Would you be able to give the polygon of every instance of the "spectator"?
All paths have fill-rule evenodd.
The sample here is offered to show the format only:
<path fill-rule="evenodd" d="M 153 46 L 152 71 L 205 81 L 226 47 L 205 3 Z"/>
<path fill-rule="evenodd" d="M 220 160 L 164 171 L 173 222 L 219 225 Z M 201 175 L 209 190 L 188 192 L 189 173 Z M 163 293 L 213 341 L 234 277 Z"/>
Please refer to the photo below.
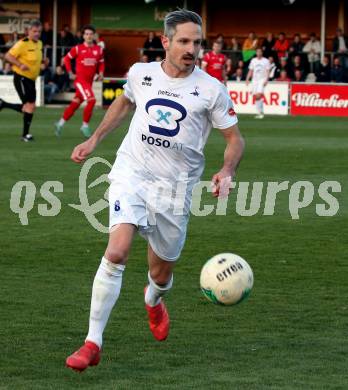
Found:
<path fill-rule="evenodd" d="M 231 58 L 227 58 L 226 63 L 226 77 L 227 79 L 231 79 L 231 78 L 233 74 L 233 63 Z"/>
<path fill-rule="evenodd" d="M 10 63 L 6 62 L 5 62 L 3 66 L 3 68 L 0 72 L 0 75 L 13 75 L 13 73 L 12 68 Z"/>
<path fill-rule="evenodd" d="M 319 41 L 317 40 L 316 35 L 315 33 L 311 33 L 309 41 L 306 43 L 303 49 L 303 52 L 308 53 L 307 55 L 308 57 L 308 61 L 310 65 L 310 71 L 313 73 L 318 73 L 320 64 L 320 57 L 319 57 L 321 49 L 321 45 Z"/>
<path fill-rule="evenodd" d="M 331 80 L 331 74 L 330 57 L 327 55 L 325 55 L 320 65 L 318 74 L 317 75 L 317 81 L 320 82 L 330 82 Z"/>
<path fill-rule="evenodd" d="M 280 72 L 280 76 L 275 80 L 277 81 L 286 82 L 290 82 L 291 80 L 288 76 L 286 70 L 281 70 Z"/>
<path fill-rule="evenodd" d="M 343 30 L 339 27 L 336 31 L 336 36 L 333 40 L 333 51 L 335 52 L 336 56 L 340 58 L 341 60 L 341 65 L 345 67 L 346 68 L 348 68 L 348 37 L 343 34 Z"/>
<path fill-rule="evenodd" d="M 217 42 L 221 44 L 221 50 L 226 50 L 227 47 L 225 41 L 223 34 L 218 34 L 218 35 L 215 40 L 215 42 Z"/>
<path fill-rule="evenodd" d="M 63 27 L 64 32 L 65 31 L 67 42 L 68 40 L 68 45 L 66 45 L 70 47 L 74 46 L 74 37 L 70 30 L 70 26 L 67 24 L 66 23 Z"/>
<path fill-rule="evenodd" d="M 293 42 L 292 43 L 289 48 L 289 52 L 292 59 L 293 57 L 301 54 L 303 50 L 304 45 L 301 40 L 300 34 L 296 33 L 294 36 Z"/>
<path fill-rule="evenodd" d="M 53 76 L 52 82 L 56 85 L 56 92 L 64 92 L 69 89 L 69 87 L 70 81 L 69 76 L 62 66 L 58 65 L 55 72 Z"/>
<path fill-rule="evenodd" d="M 79 45 L 77 44 L 82 44 L 84 42 L 81 30 L 78 30 L 75 35 L 74 38 L 74 46 Z"/>
<path fill-rule="evenodd" d="M 296 69 L 294 72 L 293 81 L 298 82 L 304 82 L 305 80 L 305 76 L 303 72 L 299 69 Z"/>
<path fill-rule="evenodd" d="M 296 70 L 299 70 L 303 76 L 304 77 L 306 77 L 307 73 L 307 69 L 303 63 L 302 59 L 300 55 L 295 55 L 293 58 L 291 69 L 290 73 L 288 74 L 293 78 Z"/>
<path fill-rule="evenodd" d="M 232 37 L 230 41 L 230 46 L 229 44 L 228 49 L 232 52 L 230 53 L 229 54 L 230 59 L 231 57 L 233 67 L 234 66 L 236 66 L 237 62 L 242 59 L 242 57 L 240 51 L 241 48 L 239 43 L 236 37 Z"/>
<path fill-rule="evenodd" d="M 235 73 L 231 76 L 230 80 L 233 81 L 235 81 L 240 82 L 245 80 L 245 77 L 243 73 L 243 69 L 241 68 L 237 68 Z"/>
<path fill-rule="evenodd" d="M 279 73 L 279 70 L 274 60 L 274 58 L 273 56 L 269 56 L 268 59 L 270 63 L 269 80 L 271 81 L 275 79 Z"/>
<path fill-rule="evenodd" d="M 9 48 L 11 47 L 20 39 L 18 33 L 15 31 L 14 31 L 11 36 L 11 37 L 5 44 L 6 47 Z"/>
<path fill-rule="evenodd" d="M 149 61 L 148 56 L 144 54 L 141 56 L 141 57 L 139 62 L 144 63 L 148 63 Z"/>
<path fill-rule="evenodd" d="M 339 57 L 335 57 L 331 71 L 331 81 L 334 82 L 339 83 L 344 82 L 344 71 L 342 66 L 340 62 L 340 58 Z"/>
<path fill-rule="evenodd" d="M 244 62 L 248 62 L 254 57 L 256 53 L 256 49 L 258 44 L 258 40 L 254 32 L 251 32 L 248 34 L 248 38 L 246 38 L 243 44 L 242 51 L 243 60 Z"/>
<path fill-rule="evenodd" d="M 279 62 L 281 58 L 287 56 L 287 52 L 289 48 L 289 44 L 288 40 L 287 40 L 284 32 L 280 32 L 278 38 L 275 43 L 273 50 L 275 50 L 277 54 L 277 55 Z"/>
<path fill-rule="evenodd" d="M 44 22 L 43 27 L 43 29 L 41 35 L 41 40 L 44 48 L 52 47 L 53 41 L 53 31 L 51 27 L 49 22 Z"/>
<path fill-rule="evenodd" d="M 290 78 L 291 76 L 291 67 L 288 62 L 288 59 L 286 57 L 282 57 L 280 60 L 279 67 L 279 75 L 281 71 L 285 70 L 289 76 Z"/>
<path fill-rule="evenodd" d="M 237 64 L 237 68 L 238 68 L 242 69 L 243 74 L 243 78 L 246 79 L 246 76 L 248 72 L 248 69 L 246 65 L 243 60 L 239 60 Z"/>
<path fill-rule="evenodd" d="M 275 54 L 273 50 L 273 48 L 275 44 L 275 40 L 272 33 L 268 32 L 265 39 L 263 40 L 262 44 L 262 48 L 264 57 L 268 58 L 271 56 L 273 57 Z"/>
<path fill-rule="evenodd" d="M 160 38 L 156 36 L 154 32 L 149 32 L 149 33 L 148 37 L 144 43 L 143 47 L 145 50 L 144 49 L 142 54 L 147 55 L 149 62 L 155 61 L 156 57 L 159 55 L 163 56 L 163 47 Z"/>

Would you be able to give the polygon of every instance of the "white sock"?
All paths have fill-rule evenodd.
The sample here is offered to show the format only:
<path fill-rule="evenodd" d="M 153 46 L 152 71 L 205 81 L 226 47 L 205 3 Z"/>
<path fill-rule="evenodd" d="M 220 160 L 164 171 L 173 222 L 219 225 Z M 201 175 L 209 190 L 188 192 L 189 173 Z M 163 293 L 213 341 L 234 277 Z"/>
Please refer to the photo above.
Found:
<path fill-rule="evenodd" d="M 58 121 L 59 126 L 63 126 L 64 125 L 66 121 L 62 118 Z"/>
<path fill-rule="evenodd" d="M 260 99 L 256 101 L 256 107 L 257 109 L 260 114 L 263 114 L 263 101 L 264 100 Z"/>
<path fill-rule="evenodd" d="M 166 285 L 162 286 L 157 285 L 153 280 L 150 275 L 149 271 L 148 276 L 149 283 L 145 296 L 145 303 L 150 306 L 153 307 L 160 303 L 160 299 L 166 292 L 170 290 L 173 284 L 173 274 L 170 280 Z"/>
<path fill-rule="evenodd" d="M 85 122 L 83 122 L 82 125 L 82 127 L 89 127 L 89 123 Z"/>
<path fill-rule="evenodd" d="M 101 348 L 102 344 L 102 338 L 103 332 L 109 318 L 111 311 L 115 304 L 119 296 L 122 283 L 122 274 L 125 268 L 125 265 L 115 264 L 109 261 L 104 256 L 94 279 L 92 291 L 89 326 L 89 331 L 86 340 L 92 341 Z"/>

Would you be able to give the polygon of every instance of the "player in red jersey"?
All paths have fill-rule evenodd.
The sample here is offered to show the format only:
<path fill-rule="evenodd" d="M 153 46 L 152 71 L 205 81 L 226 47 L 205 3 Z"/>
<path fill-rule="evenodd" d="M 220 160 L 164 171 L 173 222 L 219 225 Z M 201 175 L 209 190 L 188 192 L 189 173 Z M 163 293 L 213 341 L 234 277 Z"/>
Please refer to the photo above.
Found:
<path fill-rule="evenodd" d="M 97 80 L 102 81 L 105 67 L 104 60 L 103 49 L 99 46 L 94 41 L 96 31 L 93 25 L 87 25 L 82 28 L 84 43 L 74 46 L 64 58 L 64 63 L 71 79 L 74 80 L 74 85 L 76 89 L 76 93 L 71 103 L 65 110 L 61 119 L 55 123 L 55 132 L 57 136 L 61 135 L 63 127 L 66 121 L 72 117 L 83 101 L 87 103 L 83 112 L 83 123 L 80 131 L 88 138 L 92 134 L 89 123 L 96 100 L 92 88 L 92 84 L 97 73 L 98 75 Z M 75 59 L 76 65 L 76 70 L 75 75 L 72 71 L 71 59 Z"/>
<path fill-rule="evenodd" d="M 223 83 L 226 82 L 226 71 L 225 73 L 226 61 L 227 59 L 225 55 L 221 53 L 222 46 L 220 42 L 214 42 L 213 44 L 212 51 L 205 54 L 202 60 L 202 69 L 206 72 L 211 76 L 216 78 Z"/>

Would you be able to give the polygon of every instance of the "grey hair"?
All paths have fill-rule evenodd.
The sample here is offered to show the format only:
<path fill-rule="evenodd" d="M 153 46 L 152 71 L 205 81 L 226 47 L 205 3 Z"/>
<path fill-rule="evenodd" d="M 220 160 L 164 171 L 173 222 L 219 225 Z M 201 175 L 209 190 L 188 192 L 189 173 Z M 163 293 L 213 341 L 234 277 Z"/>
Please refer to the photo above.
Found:
<path fill-rule="evenodd" d="M 41 27 L 42 25 L 41 21 L 37 19 L 32 19 L 34 20 L 30 20 L 29 24 L 28 28 L 29 26 L 29 30 L 30 29 L 34 27 Z"/>
<path fill-rule="evenodd" d="M 176 31 L 176 25 L 185 23 L 192 22 L 202 27 L 202 21 L 201 16 L 194 12 L 184 9 L 179 9 L 169 13 L 165 16 L 164 23 L 164 35 L 171 39 L 172 39 Z"/>

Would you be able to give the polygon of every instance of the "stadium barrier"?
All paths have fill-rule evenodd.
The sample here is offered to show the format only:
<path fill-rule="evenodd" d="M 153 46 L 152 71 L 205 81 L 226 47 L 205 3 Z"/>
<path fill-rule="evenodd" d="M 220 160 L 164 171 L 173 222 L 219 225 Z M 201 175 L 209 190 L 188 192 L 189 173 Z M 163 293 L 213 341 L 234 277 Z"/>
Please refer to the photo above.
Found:
<path fill-rule="evenodd" d="M 348 116 L 348 85 L 329 83 L 318 83 L 314 84 L 300 83 L 291 83 L 290 108 L 290 113 L 293 115 L 305 115 L 328 116 Z"/>
<path fill-rule="evenodd" d="M 265 86 L 264 97 L 264 110 L 265 114 L 286 115 L 288 114 L 289 98 L 289 83 L 285 82 L 270 82 Z M 228 81 L 226 85 L 230 96 L 234 104 L 236 113 L 244 114 L 257 114 L 257 111 L 255 107 L 255 100 L 252 94 L 252 84 L 246 85 L 246 82 L 238 82 Z"/>
<path fill-rule="evenodd" d="M 13 80 L 13 75 L 2 75 L 0 78 L 0 97 L 10 103 L 21 103 L 17 93 L 14 87 Z M 43 79 L 39 76 L 36 80 L 35 84 L 36 90 L 36 106 L 40 107 L 44 105 L 44 92 Z"/>

